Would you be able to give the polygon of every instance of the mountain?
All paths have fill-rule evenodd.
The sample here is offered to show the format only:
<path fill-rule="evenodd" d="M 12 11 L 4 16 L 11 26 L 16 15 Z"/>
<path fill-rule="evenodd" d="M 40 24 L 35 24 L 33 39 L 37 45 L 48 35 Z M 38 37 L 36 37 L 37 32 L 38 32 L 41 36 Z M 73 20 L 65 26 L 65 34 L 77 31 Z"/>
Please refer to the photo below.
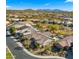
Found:
<path fill-rule="evenodd" d="M 48 9 L 39 9 L 36 11 L 48 12 L 53 12 L 57 13 L 66 12 L 73 12 L 71 11 L 66 11 L 58 9 L 52 9 L 54 10 Z"/>
<path fill-rule="evenodd" d="M 20 11 L 33 12 L 41 12 L 54 13 L 73 13 L 73 11 L 66 11 L 58 9 L 39 9 L 35 10 L 31 9 L 27 9 L 23 10 L 13 10 L 16 11 Z M 12 9 L 11 11 L 13 11 Z"/>

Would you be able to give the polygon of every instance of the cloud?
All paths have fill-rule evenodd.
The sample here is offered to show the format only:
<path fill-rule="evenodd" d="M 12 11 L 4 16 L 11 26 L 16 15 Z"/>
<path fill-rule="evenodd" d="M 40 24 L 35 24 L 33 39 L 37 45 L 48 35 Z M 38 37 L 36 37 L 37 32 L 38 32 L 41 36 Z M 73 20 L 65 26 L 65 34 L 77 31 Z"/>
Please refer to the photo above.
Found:
<path fill-rule="evenodd" d="M 12 6 L 8 6 L 7 4 L 6 8 L 10 8 Z"/>
<path fill-rule="evenodd" d="M 50 3 L 45 3 L 47 4 L 43 4 L 46 6 L 50 5 Z"/>
<path fill-rule="evenodd" d="M 64 2 L 71 2 L 72 4 L 73 0 L 67 0 Z"/>

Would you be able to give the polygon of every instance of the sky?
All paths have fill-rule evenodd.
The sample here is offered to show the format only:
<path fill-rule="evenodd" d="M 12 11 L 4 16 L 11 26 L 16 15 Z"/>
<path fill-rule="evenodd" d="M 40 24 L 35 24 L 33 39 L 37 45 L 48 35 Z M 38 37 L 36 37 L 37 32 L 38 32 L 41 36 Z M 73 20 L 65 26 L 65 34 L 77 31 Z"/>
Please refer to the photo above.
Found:
<path fill-rule="evenodd" d="M 18 10 L 31 9 L 36 9 L 34 10 L 39 9 L 58 9 L 63 10 L 72 11 L 73 9 L 73 1 L 71 0 L 6 0 L 6 7 L 7 9 Z"/>

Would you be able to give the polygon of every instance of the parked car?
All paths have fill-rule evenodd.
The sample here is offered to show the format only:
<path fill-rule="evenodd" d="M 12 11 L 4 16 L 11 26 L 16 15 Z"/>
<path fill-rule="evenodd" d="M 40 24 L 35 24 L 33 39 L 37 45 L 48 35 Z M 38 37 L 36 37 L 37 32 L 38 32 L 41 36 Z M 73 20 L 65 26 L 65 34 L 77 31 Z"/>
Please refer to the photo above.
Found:
<path fill-rule="evenodd" d="M 6 36 L 10 36 L 11 34 L 8 29 L 7 31 L 6 29 Z"/>

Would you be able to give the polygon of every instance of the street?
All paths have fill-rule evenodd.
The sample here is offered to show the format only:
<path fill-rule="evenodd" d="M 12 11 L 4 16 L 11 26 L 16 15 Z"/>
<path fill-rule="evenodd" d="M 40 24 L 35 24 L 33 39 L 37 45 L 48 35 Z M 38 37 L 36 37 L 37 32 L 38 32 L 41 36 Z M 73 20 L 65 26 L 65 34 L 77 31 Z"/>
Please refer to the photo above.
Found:
<path fill-rule="evenodd" d="M 12 39 L 14 38 L 7 37 L 6 40 L 6 42 L 8 46 L 15 58 L 16 59 L 37 59 L 39 58 L 35 58 L 27 54 L 19 47 L 18 46 L 14 40 Z"/>

